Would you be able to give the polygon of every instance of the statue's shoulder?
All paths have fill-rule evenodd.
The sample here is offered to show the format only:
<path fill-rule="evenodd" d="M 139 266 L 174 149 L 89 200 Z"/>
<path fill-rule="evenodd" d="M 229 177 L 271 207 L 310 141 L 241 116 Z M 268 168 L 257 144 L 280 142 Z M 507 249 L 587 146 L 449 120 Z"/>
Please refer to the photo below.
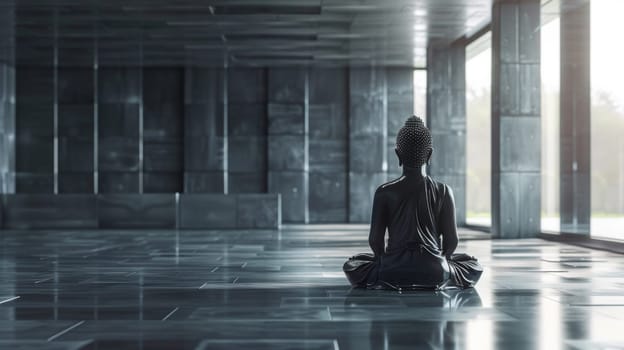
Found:
<path fill-rule="evenodd" d="M 394 187 L 401 183 L 404 179 L 404 177 L 402 176 L 398 178 L 387 182 L 381 185 L 377 188 L 376 192 L 385 191 L 383 190 L 388 190 L 393 187 Z"/>
<path fill-rule="evenodd" d="M 427 180 L 432 188 L 442 197 L 453 194 L 452 189 L 449 185 L 443 182 L 432 179 L 430 176 L 427 176 Z"/>

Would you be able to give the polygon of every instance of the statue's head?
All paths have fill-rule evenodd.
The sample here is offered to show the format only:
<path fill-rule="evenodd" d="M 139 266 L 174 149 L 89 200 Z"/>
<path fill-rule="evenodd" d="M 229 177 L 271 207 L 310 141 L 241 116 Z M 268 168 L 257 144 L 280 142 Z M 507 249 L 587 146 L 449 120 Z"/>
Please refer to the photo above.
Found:
<path fill-rule="evenodd" d="M 418 168 L 428 162 L 433 151 L 431 133 L 419 117 L 413 116 L 406 120 L 405 124 L 399 131 L 397 135 L 396 146 L 395 151 L 399 159 L 399 164 L 407 167 Z"/>

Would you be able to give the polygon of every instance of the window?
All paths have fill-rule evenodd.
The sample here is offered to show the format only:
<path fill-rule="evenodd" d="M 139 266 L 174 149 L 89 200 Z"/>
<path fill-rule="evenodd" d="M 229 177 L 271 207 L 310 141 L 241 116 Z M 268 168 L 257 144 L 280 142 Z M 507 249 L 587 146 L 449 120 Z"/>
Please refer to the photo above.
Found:
<path fill-rule="evenodd" d="M 424 69 L 420 69 L 418 70 L 414 70 L 413 79 L 413 98 L 414 104 L 413 111 L 415 115 L 421 118 L 426 122 L 426 111 L 427 89 L 427 71 Z"/>
<path fill-rule="evenodd" d="M 467 133 L 466 138 L 466 220 L 468 224 L 490 226 L 491 222 L 491 105 L 491 34 L 489 31 L 466 47 L 466 120 Z"/>
<path fill-rule="evenodd" d="M 542 8 L 541 47 L 541 159 L 541 201 L 542 205 L 541 224 L 542 231 L 553 233 L 559 233 L 560 227 L 559 200 L 560 182 L 560 135 L 560 117 L 559 113 L 560 103 L 560 34 L 559 5 L 552 2 Z"/>
<path fill-rule="evenodd" d="M 620 0 L 594 0 L 590 3 L 591 23 L 591 178 L 591 236 L 612 239 L 624 239 L 624 90 L 621 85 L 624 77 L 624 46 L 614 41 L 613 34 L 624 31 L 624 23 L 621 18 L 624 8 L 624 2 Z"/>

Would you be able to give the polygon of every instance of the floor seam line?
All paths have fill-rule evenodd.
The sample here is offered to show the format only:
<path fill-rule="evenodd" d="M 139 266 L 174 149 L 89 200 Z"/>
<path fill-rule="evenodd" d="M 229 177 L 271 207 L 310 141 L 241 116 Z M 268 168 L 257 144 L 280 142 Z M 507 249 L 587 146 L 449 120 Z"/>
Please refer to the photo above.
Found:
<path fill-rule="evenodd" d="M 172 311 L 165 316 L 161 321 L 165 321 L 170 317 L 176 312 L 178 311 L 179 307 L 175 307 Z"/>
<path fill-rule="evenodd" d="M 47 339 L 48 342 L 52 341 L 58 338 L 76 328 L 85 323 L 85 320 L 82 320 L 63 330 L 55 334 Z"/>
<path fill-rule="evenodd" d="M 20 298 L 20 296 L 16 296 L 12 297 L 8 299 L 0 301 L 0 304 L 2 304 L 10 302 L 16 300 Z"/>

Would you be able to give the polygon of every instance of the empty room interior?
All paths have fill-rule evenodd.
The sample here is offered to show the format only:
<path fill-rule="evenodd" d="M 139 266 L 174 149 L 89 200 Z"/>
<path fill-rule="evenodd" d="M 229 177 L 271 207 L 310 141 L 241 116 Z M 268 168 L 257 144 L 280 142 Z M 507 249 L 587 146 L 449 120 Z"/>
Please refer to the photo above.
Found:
<path fill-rule="evenodd" d="M 380 349 L 501 349 L 580 350 L 624 349 L 624 87 L 624 50 L 619 33 L 624 32 L 622 0 L 57 0 L 0 0 L 0 349 L 38 350 L 167 349 L 375 350 Z M 425 270 L 425 257 L 436 257 L 443 268 L 438 282 L 425 282 L 415 271 Z M 411 254 L 400 275 L 390 265 L 396 254 Z M 468 265 L 479 274 L 471 280 L 462 268 Z"/>

